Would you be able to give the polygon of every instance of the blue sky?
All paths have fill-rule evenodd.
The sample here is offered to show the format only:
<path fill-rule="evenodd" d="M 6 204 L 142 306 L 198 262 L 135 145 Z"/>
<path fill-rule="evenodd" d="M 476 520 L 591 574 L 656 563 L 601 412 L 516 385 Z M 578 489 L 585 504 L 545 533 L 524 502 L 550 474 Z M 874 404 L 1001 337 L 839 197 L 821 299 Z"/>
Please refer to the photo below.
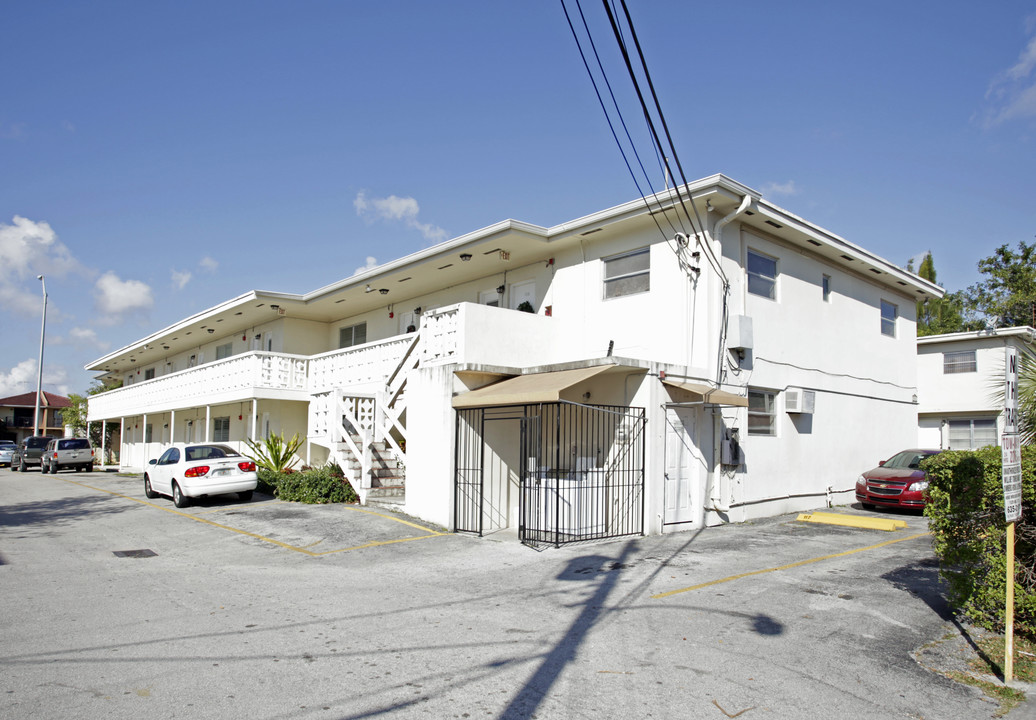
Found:
<path fill-rule="evenodd" d="M 0 10 L 0 319 L 0 396 L 34 390 L 42 303 L 38 274 L 45 274 L 49 299 L 43 388 L 62 393 L 85 391 L 92 379 L 82 365 L 189 314 L 253 289 L 305 292 L 446 239 L 509 218 L 549 226 L 636 198 L 637 191 L 615 146 L 558 1 L 467 2 L 235 1 L 178 2 L 5 0 Z M 900 265 L 931 249 L 941 284 L 953 291 L 978 281 L 976 262 L 1000 245 L 1031 241 L 1036 231 L 1036 3 L 1007 0 L 984 4 L 945 1 L 842 3 L 704 3 L 628 0 L 686 175 L 692 179 L 720 172 L 761 191 L 768 199 Z M 622 78 L 597 2 L 582 0 L 614 82 Z M 619 99 L 636 132 L 643 133 L 628 92 Z"/>

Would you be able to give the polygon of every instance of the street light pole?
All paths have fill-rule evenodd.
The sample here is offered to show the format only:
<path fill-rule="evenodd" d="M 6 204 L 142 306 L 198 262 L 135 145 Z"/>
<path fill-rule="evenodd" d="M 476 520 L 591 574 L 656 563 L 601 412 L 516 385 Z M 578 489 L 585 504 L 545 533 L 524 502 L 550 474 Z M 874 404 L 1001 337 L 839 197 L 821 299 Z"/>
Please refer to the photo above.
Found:
<path fill-rule="evenodd" d="M 39 435 L 39 419 L 42 389 L 42 374 L 44 350 L 45 327 L 46 323 L 47 295 L 44 276 L 38 274 L 37 279 L 41 281 L 43 290 L 43 309 L 41 333 L 37 386 L 36 400 L 34 420 L 34 436 Z"/>

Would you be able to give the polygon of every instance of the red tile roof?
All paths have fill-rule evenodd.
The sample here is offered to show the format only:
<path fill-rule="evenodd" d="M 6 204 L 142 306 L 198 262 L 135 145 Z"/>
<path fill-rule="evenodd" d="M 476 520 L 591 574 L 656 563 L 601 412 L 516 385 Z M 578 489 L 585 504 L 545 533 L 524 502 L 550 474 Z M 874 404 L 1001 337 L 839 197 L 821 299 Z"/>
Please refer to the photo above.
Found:
<path fill-rule="evenodd" d="M 0 407 L 35 407 L 36 403 L 36 392 L 30 392 L 4 398 L 0 398 Z M 43 391 L 40 405 L 41 407 L 58 408 L 71 407 L 71 402 L 67 397 Z"/>

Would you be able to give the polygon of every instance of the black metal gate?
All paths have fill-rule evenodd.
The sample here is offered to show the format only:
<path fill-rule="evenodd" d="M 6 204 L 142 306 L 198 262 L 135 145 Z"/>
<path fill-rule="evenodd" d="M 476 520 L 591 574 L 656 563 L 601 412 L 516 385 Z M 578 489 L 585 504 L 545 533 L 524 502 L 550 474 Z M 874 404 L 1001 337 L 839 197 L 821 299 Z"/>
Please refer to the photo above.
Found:
<path fill-rule="evenodd" d="M 531 405 L 457 410 L 454 528 L 459 532 L 484 533 L 484 519 L 491 510 L 500 515 L 502 510 L 486 508 L 485 465 L 485 421 L 505 418 L 520 421 L 518 464 L 518 495 L 519 539 L 526 544 L 560 544 L 643 533 L 645 430 L 645 409 L 620 406 L 594 406 L 561 402 Z"/>

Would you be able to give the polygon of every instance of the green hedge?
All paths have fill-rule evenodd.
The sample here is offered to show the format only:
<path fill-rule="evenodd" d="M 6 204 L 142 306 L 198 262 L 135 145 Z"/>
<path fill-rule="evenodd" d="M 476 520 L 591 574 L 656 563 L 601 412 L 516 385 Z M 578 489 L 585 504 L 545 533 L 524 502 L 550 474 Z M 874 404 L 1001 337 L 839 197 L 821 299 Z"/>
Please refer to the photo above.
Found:
<path fill-rule="evenodd" d="M 1006 573 L 1006 524 L 1004 516 L 1000 447 L 990 447 L 975 451 L 947 451 L 922 461 L 922 468 L 928 472 L 929 500 L 925 510 L 934 539 L 935 552 L 940 561 L 942 575 L 949 585 L 949 599 L 953 607 L 974 623 L 996 632 L 1003 632 L 1005 615 Z M 1036 445 L 1022 448 L 1022 474 L 1023 506 L 1022 519 L 1016 523 L 1015 564 L 1015 630 L 1020 634 L 1036 638 L 1036 516 Z"/>
<path fill-rule="evenodd" d="M 340 469 L 332 465 L 320 468 L 308 469 L 298 472 L 279 472 L 263 469 L 258 470 L 259 482 L 257 491 L 275 496 L 284 501 L 310 503 L 352 503 L 357 501 L 358 497 L 350 484 L 343 476 Z"/>

